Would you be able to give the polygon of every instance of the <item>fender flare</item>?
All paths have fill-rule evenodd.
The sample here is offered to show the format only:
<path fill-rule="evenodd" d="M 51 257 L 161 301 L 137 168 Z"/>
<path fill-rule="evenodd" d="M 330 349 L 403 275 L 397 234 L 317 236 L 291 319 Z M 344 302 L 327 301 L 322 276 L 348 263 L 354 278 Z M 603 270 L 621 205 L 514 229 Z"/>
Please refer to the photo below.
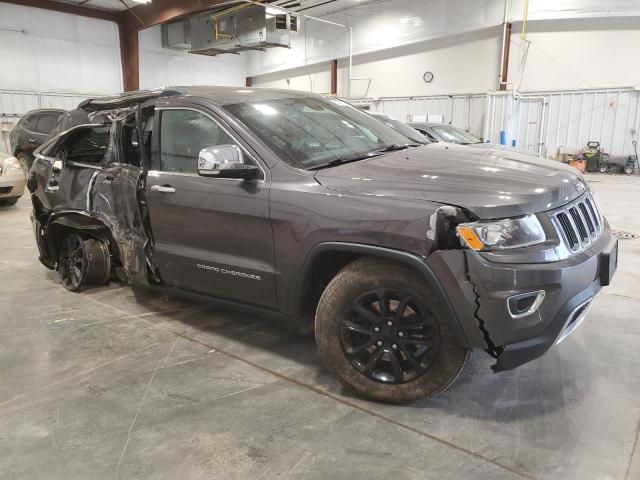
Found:
<path fill-rule="evenodd" d="M 347 252 L 388 259 L 404 264 L 420 272 L 424 278 L 439 297 L 445 313 L 453 327 L 459 346 L 466 348 L 472 348 L 462 328 L 461 323 L 439 279 L 423 258 L 417 255 L 404 251 L 364 244 L 341 242 L 324 242 L 314 246 L 309 252 L 304 262 L 296 290 L 295 307 L 296 317 L 301 313 L 304 300 L 303 296 L 311 279 L 310 273 L 316 257 L 320 254 L 327 252 Z"/>
<path fill-rule="evenodd" d="M 111 231 L 108 226 L 98 219 L 81 210 L 67 210 L 53 213 L 46 224 L 47 248 L 49 254 L 57 254 L 56 248 L 50 235 L 52 227 L 59 227 L 68 228 L 87 233 L 89 235 L 109 243 L 115 254 L 119 256 L 119 251 L 117 243 Z"/>

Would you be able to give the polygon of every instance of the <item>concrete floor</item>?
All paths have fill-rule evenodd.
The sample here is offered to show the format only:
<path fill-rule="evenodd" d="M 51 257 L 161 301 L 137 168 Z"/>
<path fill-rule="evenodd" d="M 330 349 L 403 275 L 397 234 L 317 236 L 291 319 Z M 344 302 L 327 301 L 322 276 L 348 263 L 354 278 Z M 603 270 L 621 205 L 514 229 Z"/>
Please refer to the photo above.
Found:
<path fill-rule="evenodd" d="M 29 220 L 30 201 L 24 197 L 16 207 L 0 209 L 0 478 L 5 479 L 301 479 L 409 479 L 640 479 L 640 288 L 640 240 L 621 241 L 620 266 L 612 286 L 600 293 L 588 318 L 577 332 L 542 358 L 515 371 L 494 375 L 484 352 L 475 354 L 452 389 L 436 399 L 400 408 L 361 401 L 342 390 L 320 364 L 312 338 L 299 337 L 284 326 L 235 312 L 159 297 L 115 284 L 78 294 L 68 293 L 58 284 L 57 277 L 38 263 Z M 640 233 L 640 178 L 595 176 L 590 179 L 613 228 Z"/>

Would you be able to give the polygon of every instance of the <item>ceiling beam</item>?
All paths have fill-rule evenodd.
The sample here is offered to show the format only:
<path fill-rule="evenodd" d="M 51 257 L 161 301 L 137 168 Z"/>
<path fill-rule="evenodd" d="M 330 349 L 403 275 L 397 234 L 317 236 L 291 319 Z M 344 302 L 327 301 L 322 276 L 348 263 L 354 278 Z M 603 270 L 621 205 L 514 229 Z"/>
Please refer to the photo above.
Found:
<path fill-rule="evenodd" d="M 119 22 L 121 17 L 120 12 L 114 12 L 70 4 L 47 0 L 0 0 L 2 2 L 24 6 L 38 8 L 65 13 L 114 22 Z"/>
<path fill-rule="evenodd" d="M 171 21 L 180 17 L 206 10 L 226 1 L 227 0 L 184 0 L 177 2 L 174 0 L 154 0 L 150 3 L 137 5 L 130 9 L 139 17 L 143 24 L 138 26 L 139 30 Z"/>
<path fill-rule="evenodd" d="M 188 15 L 206 11 L 223 3 L 227 3 L 230 0 L 183 0 L 179 2 L 172 0 L 153 0 L 152 2 L 144 4 L 140 4 L 130 8 L 130 11 L 136 15 L 141 21 L 140 29 L 146 28 L 169 22 Z M 266 4 L 272 3 L 276 0 L 253 0 Z"/>

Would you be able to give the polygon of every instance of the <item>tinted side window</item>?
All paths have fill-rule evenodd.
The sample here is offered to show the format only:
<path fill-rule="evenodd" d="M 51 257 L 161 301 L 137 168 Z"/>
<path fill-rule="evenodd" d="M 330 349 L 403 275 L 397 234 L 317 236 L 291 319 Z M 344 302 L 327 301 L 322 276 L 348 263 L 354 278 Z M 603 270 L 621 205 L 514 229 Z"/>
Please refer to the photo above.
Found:
<path fill-rule="evenodd" d="M 160 167 L 161 171 L 188 173 L 197 173 L 197 160 L 200 150 L 209 147 L 226 144 L 237 144 L 234 140 L 213 120 L 201 113 L 189 110 L 166 110 L 161 113 L 160 138 Z"/>
<path fill-rule="evenodd" d="M 100 164 L 104 158 L 109 141 L 110 126 L 99 127 L 83 129 L 74 133 L 65 146 L 66 154 L 66 160 L 69 160 L 82 163 L 96 164 Z"/>
<path fill-rule="evenodd" d="M 147 159 L 152 159 L 151 151 L 152 153 L 152 143 L 151 143 L 153 134 L 154 116 L 155 114 L 152 108 L 143 112 L 143 130 L 142 137 L 144 149 Z"/>
<path fill-rule="evenodd" d="M 430 140 L 435 142 L 439 141 L 438 140 L 433 134 L 426 130 L 423 130 L 419 129 L 418 131 L 424 135 Z"/>
<path fill-rule="evenodd" d="M 141 155 L 140 144 L 138 136 L 138 132 L 135 115 L 127 119 L 122 125 L 122 136 L 121 140 L 123 157 L 122 161 L 128 164 L 138 166 L 141 164 Z"/>
<path fill-rule="evenodd" d="M 55 128 L 59 115 L 55 114 L 49 114 L 40 116 L 35 131 L 39 133 L 48 134 Z"/>
<path fill-rule="evenodd" d="M 20 127 L 30 131 L 35 131 L 35 128 L 37 123 L 38 117 L 34 115 L 29 115 L 24 117 L 23 117 L 21 121 L 20 122 Z"/>

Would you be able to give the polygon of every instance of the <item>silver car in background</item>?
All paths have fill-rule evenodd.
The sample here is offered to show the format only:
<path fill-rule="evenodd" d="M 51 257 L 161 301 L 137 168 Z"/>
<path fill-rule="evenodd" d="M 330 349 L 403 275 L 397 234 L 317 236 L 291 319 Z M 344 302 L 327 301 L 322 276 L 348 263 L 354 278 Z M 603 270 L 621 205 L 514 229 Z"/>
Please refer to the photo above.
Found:
<path fill-rule="evenodd" d="M 19 161 L 14 157 L 0 152 L 0 206 L 9 206 L 14 205 L 23 194 L 26 186 L 26 174 Z"/>

